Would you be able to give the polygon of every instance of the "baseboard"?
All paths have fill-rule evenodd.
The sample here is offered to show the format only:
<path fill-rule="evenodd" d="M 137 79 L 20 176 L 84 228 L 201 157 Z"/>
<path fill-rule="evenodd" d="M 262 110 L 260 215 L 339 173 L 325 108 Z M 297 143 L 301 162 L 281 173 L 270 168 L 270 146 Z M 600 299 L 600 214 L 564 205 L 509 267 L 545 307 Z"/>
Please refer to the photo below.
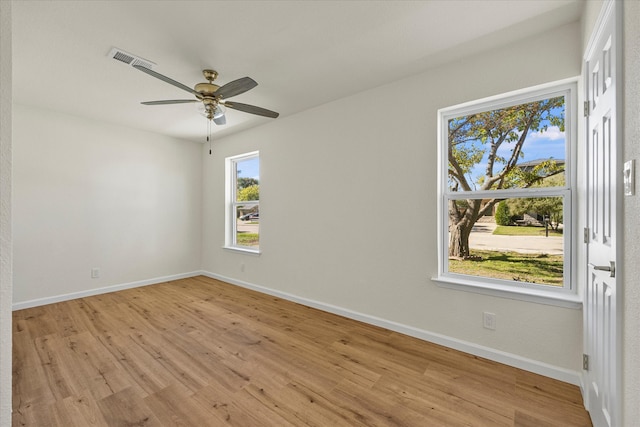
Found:
<path fill-rule="evenodd" d="M 160 277 L 127 283 L 91 289 L 65 294 L 13 303 L 12 308 L 13 311 L 29 308 L 65 301 L 107 293 L 155 284 L 202 275 L 204 273 L 200 271 L 179 274 Z"/>
<path fill-rule="evenodd" d="M 585 408 L 588 412 L 590 412 L 589 397 L 587 384 L 585 382 L 585 376 L 581 374 L 580 379 L 580 388 L 583 399 L 583 404 Z"/>
<path fill-rule="evenodd" d="M 377 326 L 470 354 L 541 375 L 578 386 L 584 387 L 581 373 L 549 364 L 458 339 L 365 314 L 329 304 L 301 297 L 284 292 L 209 272 L 203 270 L 202 275 L 228 283 L 277 297 L 341 316 Z"/>

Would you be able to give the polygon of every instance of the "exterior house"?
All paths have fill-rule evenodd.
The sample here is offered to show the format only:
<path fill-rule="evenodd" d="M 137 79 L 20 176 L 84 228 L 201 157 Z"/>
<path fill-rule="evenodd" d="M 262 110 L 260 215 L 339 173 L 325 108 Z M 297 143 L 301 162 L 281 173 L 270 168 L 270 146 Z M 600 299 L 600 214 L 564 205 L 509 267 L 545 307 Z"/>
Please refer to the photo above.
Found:
<path fill-rule="evenodd" d="M 535 168 L 545 162 L 553 162 L 558 170 L 553 174 L 542 179 L 542 183 L 551 176 L 555 176 L 558 174 L 565 172 L 565 159 L 556 159 L 550 158 L 548 159 L 537 159 L 520 163 L 518 164 L 518 168 L 528 173 L 534 172 Z M 545 215 L 542 213 L 534 211 L 530 211 L 525 213 L 515 220 L 517 225 L 524 225 L 545 226 L 545 222 L 549 220 L 549 218 L 545 219 Z"/>

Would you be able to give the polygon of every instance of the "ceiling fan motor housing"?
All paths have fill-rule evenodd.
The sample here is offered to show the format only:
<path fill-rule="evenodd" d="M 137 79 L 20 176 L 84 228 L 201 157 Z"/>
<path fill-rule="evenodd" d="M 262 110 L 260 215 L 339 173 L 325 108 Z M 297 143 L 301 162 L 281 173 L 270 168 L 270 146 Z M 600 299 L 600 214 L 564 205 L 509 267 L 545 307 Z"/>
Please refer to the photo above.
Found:
<path fill-rule="evenodd" d="M 221 87 L 212 82 L 217 78 L 218 74 L 216 70 L 207 69 L 203 70 L 203 74 L 208 83 L 199 83 L 195 85 L 194 90 L 202 95 L 203 98 L 210 97 L 214 96 L 215 92 Z"/>
<path fill-rule="evenodd" d="M 199 83 L 195 85 L 194 89 L 195 91 L 200 93 L 203 97 L 207 97 L 214 96 L 216 91 L 221 87 L 217 85 L 212 83 Z"/>

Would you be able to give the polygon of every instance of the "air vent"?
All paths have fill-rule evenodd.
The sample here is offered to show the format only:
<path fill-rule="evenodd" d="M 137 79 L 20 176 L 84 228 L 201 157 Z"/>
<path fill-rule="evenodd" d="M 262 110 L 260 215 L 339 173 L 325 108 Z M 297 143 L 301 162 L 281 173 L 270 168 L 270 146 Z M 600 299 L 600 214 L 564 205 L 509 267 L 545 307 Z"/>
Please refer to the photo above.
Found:
<path fill-rule="evenodd" d="M 114 48 L 109 52 L 108 56 L 118 61 L 122 62 L 131 66 L 138 65 L 149 69 L 153 69 L 156 64 L 152 62 L 117 48 Z"/>

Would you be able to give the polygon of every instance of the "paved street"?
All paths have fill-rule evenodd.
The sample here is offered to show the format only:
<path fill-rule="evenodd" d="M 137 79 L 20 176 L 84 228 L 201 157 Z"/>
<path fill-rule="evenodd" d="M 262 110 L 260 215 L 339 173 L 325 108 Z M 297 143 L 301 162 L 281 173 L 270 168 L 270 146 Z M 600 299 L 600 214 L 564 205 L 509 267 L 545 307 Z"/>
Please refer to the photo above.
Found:
<path fill-rule="evenodd" d="M 237 230 L 238 232 L 249 233 L 259 233 L 259 220 L 245 221 L 239 220 L 238 218 L 237 223 Z"/>
<path fill-rule="evenodd" d="M 473 249 L 492 250 L 513 251 L 525 253 L 544 253 L 558 255 L 563 254 L 563 237 L 557 236 L 551 236 L 547 237 L 541 236 L 501 236 L 492 234 L 497 226 L 494 221 L 479 221 L 473 228 L 470 238 L 470 247 Z"/>

